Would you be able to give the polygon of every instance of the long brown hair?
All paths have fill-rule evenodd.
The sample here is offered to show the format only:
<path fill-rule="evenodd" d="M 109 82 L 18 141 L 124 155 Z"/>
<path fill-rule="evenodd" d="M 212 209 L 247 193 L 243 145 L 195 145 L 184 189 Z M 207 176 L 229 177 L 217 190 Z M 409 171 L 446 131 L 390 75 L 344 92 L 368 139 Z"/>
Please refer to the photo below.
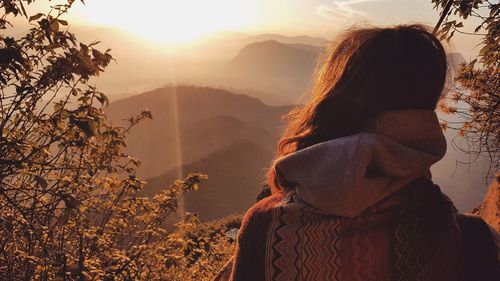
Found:
<path fill-rule="evenodd" d="M 439 40 L 423 25 L 399 25 L 391 28 L 353 28 L 343 33 L 329 46 L 322 64 L 316 72 L 310 100 L 307 104 L 293 110 L 286 116 L 287 126 L 278 144 L 276 159 L 312 145 L 329 140 L 355 134 L 364 130 L 371 120 L 381 112 L 408 109 L 425 109 L 434 110 L 440 98 L 446 78 L 447 65 L 445 51 Z M 291 188 L 277 184 L 273 163 L 269 173 L 268 183 L 274 192 Z"/>

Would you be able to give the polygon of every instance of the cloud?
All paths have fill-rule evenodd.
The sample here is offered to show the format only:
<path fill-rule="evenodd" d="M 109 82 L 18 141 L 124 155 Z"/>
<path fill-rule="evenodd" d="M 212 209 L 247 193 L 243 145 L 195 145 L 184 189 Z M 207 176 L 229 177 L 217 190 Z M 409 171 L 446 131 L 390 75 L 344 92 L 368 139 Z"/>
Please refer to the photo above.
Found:
<path fill-rule="evenodd" d="M 378 1 L 380 0 L 345 0 L 343 1 L 333 1 L 331 5 L 322 5 L 318 6 L 316 10 L 317 14 L 323 17 L 340 20 L 345 20 L 356 16 L 363 17 L 367 14 L 353 7 L 352 5 L 368 2 Z"/>

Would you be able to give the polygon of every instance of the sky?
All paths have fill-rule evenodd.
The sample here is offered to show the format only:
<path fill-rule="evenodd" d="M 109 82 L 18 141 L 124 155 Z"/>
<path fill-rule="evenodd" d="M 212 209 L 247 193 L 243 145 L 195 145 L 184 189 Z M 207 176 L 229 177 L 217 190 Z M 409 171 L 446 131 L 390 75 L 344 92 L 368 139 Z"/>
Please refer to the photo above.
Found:
<path fill-rule="evenodd" d="M 325 35 L 334 30 L 351 25 L 356 22 L 367 22 L 375 24 L 388 24 L 412 21 L 420 21 L 433 25 L 437 20 L 437 14 L 429 0 L 344 0 L 340 1 L 324 0 L 182 0 L 143 0 L 139 1 L 119 0 L 86 0 L 86 6 L 77 5 L 74 16 L 79 22 L 93 24 L 100 24 L 130 29 L 136 32 L 144 34 L 153 33 L 162 34 L 167 37 L 175 37 L 176 33 L 187 33 L 186 37 L 192 34 L 198 34 L 225 29 L 233 29 L 249 32 L 257 32 L 277 30 L 293 33 Z"/>
<path fill-rule="evenodd" d="M 83 42 L 101 41 L 99 47 L 104 50 L 110 48 L 118 64 L 112 64 L 106 73 L 98 78 L 98 85 L 109 93 L 119 93 L 127 91 L 141 91 L 167 83 L 161 70 L 167 65 L 175 65 L 174 60 L 190 60 L 192 66 L 199 65 L 198 70 L 171 66 L 178 75 L 183 68 L 191 75 L 198 72 L 205 73 L 207 67 L 203 68 L 203 63 L 213 66 L 215 61 L 227 60 L 235 56 L 242 46 L 230 45 L 229 38 L 242 38 L 263 33 L 276 33 L 284 35 L 302 35 L 320 37 L 331 40 L 342 31 L 354 25 L 365 25 L 388 26 L 407 23 L 424 23 L 432 28 L 439 19 L 439 11 L 435 10 L 431 0 L 85 0 L 85 5 L 77 0 L 67 16 L 62 17 L 70 22 L 69 29 Z M 478 39 L 467 35 L 455 34 L 451 43 L 445 46 L 449 53 L 460 52 L 468 62 L 476 57 L 479 52 Z M 64 0 L 38 0 L 28 6 L 28 13 L 33 15 L 39 12 L 47 13 L 52 5 L 64 3 Z M 465 27 L 472 30 L 478 25 L 468 19 Z M 137 74 L 134 70 L 140 70 L 147 78 Z M 124 76 L 131 83 L 123 83 Z M 23 24 L 15 24 L 16 29 Z M 19 23 L 24 21 L 18 18 Z"/>
<path fill-rule="evenodd" d="M 94 26 L 115 28 L 143 39 L 162 44 L 186 44 L 217 32 L 228 31 L 257 34 L 258 33 L 279 33 L 289 35 L 299 35 L 320 36 L 330 39 L 338 32 L 353 25 L 369 24 L 383 26 L 404 23 L 420 22 L 433 27 L 438 19 L 438 14 L 430 0 L 265 0 L 110 0 L 86 0 L 84 5 L 77 2 L 67 18 L 76 26 Z M 473 56 L 475 42 L 457 35 L 452 49 Z M 32 9 L 48 9 L 47 1 L 39 1 Z M 61 1 L 53 0 L 52 4 Z"/>

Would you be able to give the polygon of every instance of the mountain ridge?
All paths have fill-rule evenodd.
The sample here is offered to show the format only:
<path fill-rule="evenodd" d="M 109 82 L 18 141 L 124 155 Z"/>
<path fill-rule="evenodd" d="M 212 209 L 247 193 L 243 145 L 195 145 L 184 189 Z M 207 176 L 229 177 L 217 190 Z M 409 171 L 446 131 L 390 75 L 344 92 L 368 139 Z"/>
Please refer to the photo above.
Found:
<path fill-rule="evenodd" d="M 244 140 L 251 140 L 268 149 L 272 149 L 276 143 L 280 134 L 281 118 L 287 111 L 289 107 L 275 107 L 269 106 L 254 98 L 214 88 L 189 86 L 169 86 L 112 102 L 105 112 L 113 123 L 120 125 L 125 125 L 124 119 L 136 115 L 139 111 L 149 109 L 153 116 L 153 120 L 145 120 L 137 125 L 127 137 L 127 153 L 139 158 L 143 163 L 138 170 L 138 175 L 147 178 L 158 175 L 168 170 L 186 163 L 192 163 L 234 142 Z"/>

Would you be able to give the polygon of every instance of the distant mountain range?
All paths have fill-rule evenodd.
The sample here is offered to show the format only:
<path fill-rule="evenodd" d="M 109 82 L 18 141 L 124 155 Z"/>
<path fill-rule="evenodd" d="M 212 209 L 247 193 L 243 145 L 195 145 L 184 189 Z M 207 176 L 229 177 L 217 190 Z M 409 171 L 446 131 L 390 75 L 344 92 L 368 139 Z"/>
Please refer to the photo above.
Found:
<path fill-rule="evenodd" d="M 191 84 L 230 89 L 235 92 L 248 94 L 272 105 L 283 105 L 296 102 L 298 98 L 307 93 L 311 82 L 311 77 L 319 55 L 330 42 L 326 38 L 305 36 L 289 36 L 278 34 L 263 34 L 251 35 L 240 33 L 222 33 L 181 48 L 153 46 L 132 39 L 122 32 L 100 28 L 99 34 L 106 34 L 107 41 L 102 43 L 103 47 L 112 47 L 118 64 L 111 64 L 108 70 L 97 81 L 98 87 L 108 93 L 122 93 L 118 96 L 125 97 L 127 93 L 142 92 L 169 84 Z M 461 54 L 453 53 L 449 56 L 452 68 L 456 69 L 457 62 L 465 61 Z M 82 38 L 89 41 L 95 40 L 95 34 L 86 29 Z"/>
<path fill-rule="evenodd" d="M 149 109 L 153 115 L 153 120 L 146 120 L 134 129 L 127 138 L 128 152 L 140 159 L 143 163 L 139 170 L 139 176 L 146 178 L 156 176 L 175 167 L 194 162 L 237 141 L 247 140 L 258 144 L 270 151 L 274 150 L 275 144 L 280 132 L 279 126 L 281 116 L 287 111 L 289 107 L 271 107 L 254 98 L 248 96 L 235 94 L 222 90 L 205 87 L 183 86 L 174 86 L 158 89 L 111 103 L 106 112 L 112 121 L 119 124 L 123 123 L 123 119 L 133 116 L 142 110 Z"/>
<path fill-rule="evenodd" d="M 296 43 L 284 43 L 272 40 L 257 42 L 244 46 L 237 55 L 228 62 L 225 70 L 227 73 L 227 84 L 237 84 L 241 87 L 250 88 L 273 93 L 277 95 L 286 96 L 294 102 L 305 92 L 317 63 L 319 56 L 324 49 L 323 47 Z"/>
<path fill-rule="evenodd" d="M 116 61 L 110 65 L 105 73 L 94 81 L 103 92 L 114 94 L 135 93 L 157 88 L 167 84 L 185 84 L 208 85 L 219 87 L 226 87 L 257 92 L 265 92 L 273 95 L 286 96 L 290 89 L 299 92 L 293 87 L 283 87 L 276 84 L 266 83 L 262 85 L 235 80 L 225 71 L 228 61 L 235 57 L 246 46 L 253 43 L 273 40 L 282 44 L 297 44 L 308 45 L 321 48 L 328 44 L 328 40 L 320 37 L 298 36 L 288 36 L 280 34 L 260 34 L 252 35 L 240 33 L 229 33 L 217 34 L 208 38 L 181 47 L 156 45 L 140 40 L 122 31 L 105 28 L 85 28 L 75 27 L 73 31 L 77 33 L 83 42 L 92 42 L 98 40 L 104 40 L 99 45 L 101 49 L 111 48 Z M 270 101 L 278 101 L 283 99 L 279 98 Z M 285 86 L 289 83 L 281 83 Z"/>
<path fill-rule="evenodd" d="M 127 152 L 141 160 L 142 164 L 138 171 L 139 176 L 146 179 L 148 183 L 143 194 L 152 195 L 167 187 L 176 179 L 185 176 L 190 172 L 200 172 L 208 174 L 209 179 L 202 183 L 200 191 L 188 194 L 185 199 L 185 210 L 199 213 L 202 219 L 213 219 L 233 213 L 241 213 L 251 205 L 262 185 L 266 171 L 272 159 L 280 132 L 281 118 L 291 107 L 271 107 L 254 98 L 214 88 L 187 86 L 172 86 L 155 90 L 113 102 L 105 110 L 108 117 L 116 124 L 123 124 L 123 119 L 136 115 L 139 111 L 147 109 L 152 112 L 153 120 L 145 120 L 132 130 L 127 139 Z"/>
<path fill-rule="evenodd" d="M 258 42 L 272 40 L 282 43 L 289 44 L 298 44 L 311 45 L 316 47 L 320 47 L 322 48 L 327 46 L 331 42 L 326 39 L 321 37 L 299 36 L 287 36 L 279 34 L 271 33 L 267 34 L 261 34 L 248 37 L 249 43 L 254 42 Z"/>

